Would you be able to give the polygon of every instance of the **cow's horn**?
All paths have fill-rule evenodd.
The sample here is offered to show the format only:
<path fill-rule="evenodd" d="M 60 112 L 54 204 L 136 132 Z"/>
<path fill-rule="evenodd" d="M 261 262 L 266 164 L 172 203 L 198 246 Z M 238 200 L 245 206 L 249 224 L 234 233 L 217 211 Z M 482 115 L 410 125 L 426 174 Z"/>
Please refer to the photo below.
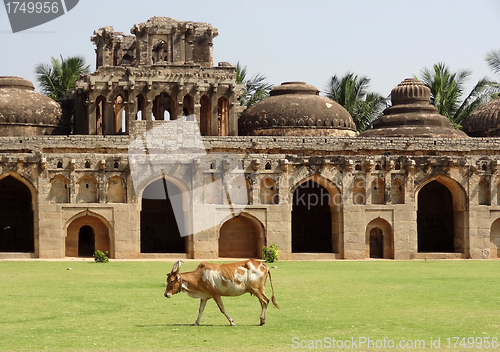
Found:
<path fill-rule="evenodd" d="M 174 263 L 171 273 L 176 273 L 180 271 L 180 267 L 183 262 L 182 260 L 178 260 L 178 261 Z"/>

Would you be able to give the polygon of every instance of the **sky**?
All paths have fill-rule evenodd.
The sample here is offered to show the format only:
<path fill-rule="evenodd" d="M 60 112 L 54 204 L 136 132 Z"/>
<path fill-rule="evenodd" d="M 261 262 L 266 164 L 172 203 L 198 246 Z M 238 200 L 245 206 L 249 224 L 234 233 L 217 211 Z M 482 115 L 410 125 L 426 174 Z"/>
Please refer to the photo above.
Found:
<path fill-rule="evenodd" d="M 34 28 L 12 34 L 5 7 L 0 7 L 0 76 L 20 76 L 36 84 L 35 66 L 39 63 L 50 63 L 51 57 L 83 55 L 91 66 L 91 71 L 95 70 L 95 53 L 90 38 L 95 30 L 110 25 L 117 31 L 129 34 L 134 24 L 142 23 L 154 16 L 163 16 L 182 21 L 206 22 L 217 28 L 220 35 L 214 39 L 214 66 L 219 62 L 239 63 L 246 67 L 250 76 L 259 73 L 267 77 L 267 82 L 277 85 L 289 81 L 303 81 L 324 91 L 332 76 L 342 76 L 349 72 L 372 79 L 368 90 L 387 96 L 393 88 L 406 78 L 420 75 L 422 69 L 443 61 L 453 71 L 468 69 L 473 71 L 466 88 L 470 90 L 478 80 L 486 76 L 492 79 L 500 80 L 489 68 L 484 59 L 489 50 L 500 50 L 500 0 L 349 0 L 255 0 L 251 1 L 227 0 L 144 0 L 140 1 L 120 0 L 80 0 L 76 7 L 63 16 Z"/>

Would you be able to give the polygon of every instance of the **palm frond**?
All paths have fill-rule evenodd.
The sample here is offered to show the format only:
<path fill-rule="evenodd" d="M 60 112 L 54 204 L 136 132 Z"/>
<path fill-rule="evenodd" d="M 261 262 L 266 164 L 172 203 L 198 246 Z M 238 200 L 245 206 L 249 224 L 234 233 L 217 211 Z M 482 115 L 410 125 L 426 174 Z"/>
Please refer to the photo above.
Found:
<path fill-rule="evenodd" d="M 43 93 L 53 99 L 58 99 L 63 97 L 68 91 L 70 89 L 74 88 L 77 81 L 81 73 L 89 73 L 89 65 L 85 64 L 85 59 L 81 56 L 76 56 L 65 59 L 61 56 L 60 60 L 52 57 L 50 65 L 44 64 L 37 64 L 35 68 L 35 72 L 37 75 L 37 80 Z"/>
<path fill-rule="evenodd" d="M 486 58 L 485 59 L 490 68 L 496 73 L 500 73 L 500 50 L 492 50 L 486 54 Z"/>

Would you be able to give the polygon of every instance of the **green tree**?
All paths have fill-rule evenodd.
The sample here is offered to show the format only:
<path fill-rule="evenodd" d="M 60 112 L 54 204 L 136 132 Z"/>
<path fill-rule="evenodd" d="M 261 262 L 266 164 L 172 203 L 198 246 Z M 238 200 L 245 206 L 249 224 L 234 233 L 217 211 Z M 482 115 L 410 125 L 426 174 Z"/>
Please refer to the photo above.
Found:
<path fill-rule="evenodd" d="M 259 73 L 247 79 L 247 66 L 242 67 L 239 61 L 236 66 L 236 73 L 237 83 L 244 85 L 243 91 L 238 100 L 241 106 L 243 106 L 247 109 L 256 103 L 268 97 L 270 91 L 273 87 L 273 85 L 266 82 L 266 77 L 262 74 Z"/>
<path fill-rule="evenodd" d="M 443 63 L 433 65 L 432 69 L 426 68 L 422 69 L 420 81 L 431 89 L 431 104 L 437 108 L 440 114 L 447 117 L 455 128 L 461 129 L 464 121 L 474 109 L 488 101 L 493 93 L 495 83 L 485 77 L 478 81 L 469 94 L 465 96 L 464 88 L 467 80 L 473 72 L 469 70 L 461 70 L 457 72 L 451 72 L 447 66 Z"/>
<path fill-rule="evenodd" d="M 56 58 L 52 58 L 50 65 L 42 63 L 36 65 L 35 71 L 37 75 L 37 80 L 42 92 L 42 93 L 55 100 L 61 98 L 71 89 L 75 87 L 75 84 L 81 73 L 89 73 L 89 67 L 82 56 L 76 56 L 65 59 L 60 55 L 60 60 Z"/>
<path fill-rule="evenodd" d="M 371 93 L 367 92 L 370 81 L 370 79 L 364 76 L 360 77 L 350 72 L 340 78 L 336 75 L 332 77 L 326 88 L 325 96 L 335 101 L 345 108 L 350 114 L 355 122 L 357 131 L 361 132 L 366 130 L 372 128 L 373 123 L 381 114 L 386 107 L 387 99 L 376 93 Z"/>
<path fill-rule="evenodd" d="M 500 74 L 500 50 L 493 50 L 486 54 L 486 58 L 485 59 L 489 66 L 495 73 Z"/>
<path fill-rule="evenodd" d="M 490 68 L 492 69 L 494 73 L 499 74 L 500 74 L 500 50 L 493 50 L 486 54 L 486 58 L 485 59 Z M 496 99 L 500 96 L 499 95 L 498 91 L 492 95 L 492 99 Z M 500 86 L 500 82 L 496 82 L 495 85 L 497 88 L 497 91 Z"/>

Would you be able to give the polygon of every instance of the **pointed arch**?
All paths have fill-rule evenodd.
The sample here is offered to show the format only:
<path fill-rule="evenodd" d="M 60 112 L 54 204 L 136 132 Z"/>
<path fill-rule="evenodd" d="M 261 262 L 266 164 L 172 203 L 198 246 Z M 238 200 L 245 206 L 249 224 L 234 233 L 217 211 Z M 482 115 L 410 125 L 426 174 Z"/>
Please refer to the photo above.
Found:
<path fill-rule="evenodd" d="M 193 121 L 195 120 L 194 115 L 194 100 L 191 94 L 186 94 L 183 99 L 183 117 L 185 121 Z"/>
<path fill-rule="evenodd" d="M 114 232 L 111 224 L 104 216 L 88 210 L 76 214 L 67 220 L 63 228 L 66 232 L 65 245 L 65 256 L 70 257 L 88 256 L 91 249 L 95 250 L 108 251 L 110 258 L 115 258 L 114 237 Z M 83 246 L 87 248 L 79 248 Z M 91 240 L 93 237 L 93 243 Z"/>
<path fill-rule="evenodd" d="M 47 201 L 54 203 L 69 203 L 69 180 L 65 177 L 60 174 L 53 177 L 50 181 L 50 189 L 49 193 L 47 197 Z"/>
<path fill-rule="evenodd" d="M 382 178 L 377 176 L 372 180 L 371 189 L 371 203 L 374 204 L 385 204 L 385 182 Z"/>
<path fill-rule="evenodd" d="M 491 226 L 490 231 L 490 258 L 492 259 L 496 259 L 500 258 L 500 218 L 494 221 Z"/>
<path fill-rule="evenodd" d="M 105 133 L 105 126 L 106 106 L 107 102 L 106 97 L 100 95 L 96 98 L 95 102 L 96 128 L 96 135 L 104 135 Z"/>
<path fill-rule="evenodd" d="M 468 246 L 467 217 L 467 195 L 463 187 L 455 180 L 447 176 L 439 175 L 428 179 L 421 183 L 416 190 L 417 216 L 418 252 L 444 252 L 465 253 Z"/>
<path fill-rule="evenodd" d="M 107 193 L 108 203 L 126 203 L 126 196 L 125 192 L 126 188 L 125 185 L 125 181 L 119 176 L 112 176 L 108 181 Z"/>
<path fill-rule="evenodd" d="M 146 120 L 145 112 L 146 100 L 146 99 L 143 94 L 138 94 L 136 98 L 137 104 L 137 109 L 135 117 L 135 120 L 139 120 L 138 121 L 142 120 Z"/>
<path fill-rule="evenodd" d="M 229 134 L 229 100 L 225 97 L 220 97 L 218 100 L 218 136 L 228 136 Z"/>
<path fill-rule="evenodd" d="M 481 205 L 487 205 L 487 206 L 491 205 L 491 194 L 490 183 L 487 179 L 483 179 L 479 182 L 478 187 L 478 204 Z"/>
<path fill-rule="evenodd" d="M 365 205 L 366 203 L 366 178 L 361 176 L 359 176 L 354 179 L 353 184 L 353 192 L 352 190 L 353 198 L 353 204 L 358 205 Z"/>
<path fill-rule="evenodd" d="M 79 203 L 83 202 L 84 203 L 94 203 L 98 202 L 98 184 L 95 178 L 89 175 L 84 175 L 78 180 L 77 184 L 78 192 L 76 198 L 76 202 Z"/>
<path fill-rule="evenodd" d="M 126 127 L 128 122 L 126 112 L 126 102 L 122 94 L 116 96 L 113 102 L 113 132 L 116 134 L 122 134 L 128 131 Z"/>
<path fill-rule="evenodd" d="M 398 178 L 394 178 L 392 182 L 391 189 L 391 203 L 394 204 L 404 204 L 404 200 L 405 194 L 404 185 L 403 181 Z"/>
<path fill-rule="evenodd" d="M 153 101 L 153 105 L 152 109 L 153 115 L 153 120 L 175 120 L 177 117 L 176 107 L 175 100 L 168 92 L 163 92 L 157 95 Z"/>
<path fill-rule="evenodd" d="M 278 204 L 279 202 L 279 198 L 278 191 L 276 186 L 276 182 L 271 178 L 270 177 L 266 177 L 261 180 L 260 185 L 260 202 L 263 204 Z"/>
<path fill-rule="evenodd" d="M 218 257 L 237 258 L 262 258 L 261 249 L 264 243 L 265 233 L 264 227 L 260 221 L 250 214 L 243 212 L 236 217 L 231 217 L 223 221 L 219 229 L 218 250 Z"/>
<path fill-rule="evenodd" d="M 36 232 L 37 229 L 35 221 L 36 217 L 35 203 L 36 199 L 35 189 L 30 183 L 18 174 L 12 171 L 8 171 L 0 176 L 0 252 L 33 252 L 37 253 L 38 249 Z"/>
<path fill-rule="evenodd" d="M 188 236 L 186 235 L 191 233 L 190 220 L 191 215 L 189 211 L 188 200 L 189 194 L 187 186 L 177 179 L 165 176 L 165 178 L 160 176 L 153 179 L 139 192 L 141 199 L 140 226 L 141 246 L 141 253 L 186 253 L 188 249 Z"/>
<path fill-rule="evenodd" d="M 378 217 L 378 218 L 371 220 L 366 227 L 365 236 L 365 258 L 375 258 L 394 259 L 394 235 L 392 227 L 387 220 Z"/>
<path fill-rule="evenodd" d="M 211 134 L 211 115 L 212 113 L 211 100 L 207 95 L 203 95 L 200 100 L 200 132 L 202 136 L 210 136 Z"/>
<path fill-rule="evenodd" d="M 292 197 L 292 252 L 299 253 L 340 253 L 341 233 L 340 225 L 341 219 L 341 207 L 342 201 L 340 191 L 336 185 L 328 179 L 318 174 L 313 174 L 293 186 L 290 193 Z"/>

